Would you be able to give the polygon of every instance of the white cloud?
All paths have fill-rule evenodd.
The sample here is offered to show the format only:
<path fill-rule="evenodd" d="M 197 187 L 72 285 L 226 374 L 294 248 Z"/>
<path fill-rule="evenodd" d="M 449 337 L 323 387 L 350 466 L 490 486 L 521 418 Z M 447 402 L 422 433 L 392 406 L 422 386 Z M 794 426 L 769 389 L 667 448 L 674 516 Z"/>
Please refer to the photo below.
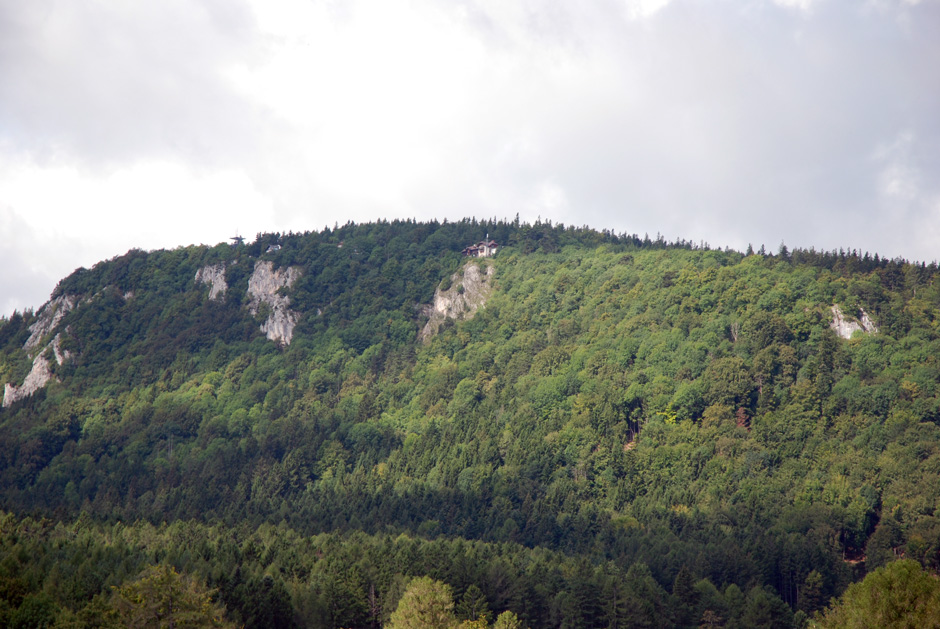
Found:
<path fill-rule="evenodd" d="M 86 171 L 121 168 L 136 160 L 164 159 L 185 163 L 192 169 L 210 169 L 242 162 L 246 156 L 257 152 L 270 120 L 256 104 L 240 97 L 233 89 L 229 75 L 261 58 L 264 48 L 248 10 L 239 2 L 169 0 L 156 3 L 104 3 L 86 0 L 64 3 L 51 0 L 37 0 L 27 3 L 0 3 L 0 78 L 0 119 L 7 121 L 2 136 L 8 147 L 41 163 L 49 159 L 72 161 Z"/>
<path fill-rule="evenodd" d="M 940 184 L 928 179 L 921 164 L 921 147 L 916 136 L 909 130 L 898 133 L 892 141 L 880 145 L 872 154 L 872 159 L 877 168 L 874 186 L 880 201 L 881 219 L 878 226 L 882 233 L 895 233 L 898 239 L 905 239 L 912 247 L 925 252 L 935 251 L 940 231 Z M 917 225 L 917 229 L 911 229 L 910 225 Z"/>
<path fill-rule="evenodd" d="M 915 139 L 911 131 L 905 131 L 898 134 L 890 144 L 884 144 L 878 147 L 873 153 L 873 158 L 879 167 L 877 187 L 879 193 L 886 202 L 896 204 L 903 204 L 918 203 L 923 201 L 921 187 L 922 174 L 912 155 Z"/>
<path fill-rule="evenodd" d="M 0 315 L 9 316 L 14 310 L 23 311 L 30 308 L 34 309 L 47 300 L 58 280 L 76 268 L 65 260 L 79 258 L 83 252 L 79 239 L 63 236 L 51 238 L 36 233 L 32 222 L 7 206 L 0 206 L 0 260 Z"/>
<path fill-rule="evenodd" d="M 805 13 L 809 13 L 813 9 L 814 5 L 818 4 L 820 0 L 773 0 L 776 5 L 790 9 L 796 9 Z"/>
<path fill-rule="evenodd" d="M 254 230 L 261 231 L 272 221 L 270 204 L 243 173 L 231 170 L 217 170 L 207 174 L 192 173 L 184 165 L 163 161 L 141 162 L 107 173 L 89 175 L 69 164 L 41 165 L 25 162 L 0 164 L 0 178 L 7 182 L 3 190 L 4 201 L 21 217 L 29 217 L 30 231 L 37 242 L 66 240 L 81 242 L 86 255 L 80 264 L 89 265 L 100 259 L 119 254 L 133 247 L 148 249 L 167 248 L 197 242 L 213 244 L 228 237 L 236 229 L 253 234 Z M 186 234 L 187 242 L 180 243 L 180 234 Z"/>
<path fill-rule="evenodd" d="M 631 19 L 646 19 L 656 14 L 670 4 L 671 0 L 624 0 L 627 14 Z"/>

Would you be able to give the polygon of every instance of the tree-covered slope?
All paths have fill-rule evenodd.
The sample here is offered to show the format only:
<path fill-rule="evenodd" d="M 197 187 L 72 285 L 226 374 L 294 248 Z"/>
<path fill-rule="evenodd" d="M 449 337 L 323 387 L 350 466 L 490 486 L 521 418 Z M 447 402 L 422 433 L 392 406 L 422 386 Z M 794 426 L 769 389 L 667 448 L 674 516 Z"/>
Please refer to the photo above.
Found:
<path fill-rule="evenodd" d="M 17 314 L 0 325 L 0 380 L 19 386 L 42 355 L 53 378 L 35 393 L 0 410 L 0 506 L 14 515 L 96 523 L 93 546 L 109 547 L 111 522 L 143 527 L 167 522 L 266 531 L 277 524 L 292 541 L 327 534 L 333 549 L 353 542 L 375 549 L 408 536 L 411 560 L 384 564 L 378 551 L 333 600 L 296 575 L 242 556 L 219 558 L 213 541 L 198 565 L 173 555 L 172 563 L 213 585 L 242 567 L 288 590 L 292 621 L 313 626 L 366 626 L 379 620 L 355 605 L 403 591 L 393 575 L 430 575 L 450 583 L 458 599 L 476 584 L 494 613 L 510 608 L 530 626 L 634 626 L 647 616 L 666 626 L 699 626 L 706 614 L 743 627 L 791 620 L 793 612 L 812 612 L 851 582 L 900 555 L 940 569 L 940 428 L 940 281 L 935 267 L 849 254 L 796 250 L 750 255 L 559 226 L 467 221 L 451 224 L 401 222 L 346 226 L 309 234 L 261 235 L 250 245 L 130 253 L 63 279 L 53 297 L 70 304 L 52 325 L 40 326 L 45 312 Z M 465 264 L 493 267 L 486 303 L 470 318 L 448 322 L 424 343 L 417 338 L 437 289 L 460 294 Z M 259 262 L 296 271 L 296 279 L 271 294 L 287 298 L 296 323 L 289 343 L 271 341 L 260 329 L 276 306 L 251 307 Z M 435 561 L 438 545 L 471 543 L 487 549 L 468 580 L 456 564 Z M 867 312 L 877 329 L 843 338 L 831 328 L 835 306 L 850 321 Z M 459 251 L 488 234 L 502 245 L 494 259 L 465 261 Z M 215 298 L 195 274 L 209 265 L 224 269 L 225 291 Z M 54 601 L 61 609 L 78 610 L 98 593 L 93 586 L 75 599 L 62 595 Z M 548 552 L 557 577 L 524 576 Z M 244 597 L 226 602 L 236 619 L 251 624 Z M 53 592 L 49 575 L 36 567 L 33 586 Z M 629 617 L 646 598 L 663 609 Z M 342 603 L 359 610 L 326 614 L 320 606 Z M 295 561 L 309 575 L 314 559 L 305 550 Z M 498 595 L 506 581 L 518 582 L 518 596 Z M 22 562 L 0 561 L 0 571 L 22 570 Z M 137 558 L 128 578 L 147 563 Z"/>

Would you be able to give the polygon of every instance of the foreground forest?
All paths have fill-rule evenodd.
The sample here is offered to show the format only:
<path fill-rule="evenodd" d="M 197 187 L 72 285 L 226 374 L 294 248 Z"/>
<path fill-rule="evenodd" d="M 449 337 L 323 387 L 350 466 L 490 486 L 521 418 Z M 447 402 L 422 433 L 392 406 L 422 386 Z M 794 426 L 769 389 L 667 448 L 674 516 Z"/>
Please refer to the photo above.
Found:
<path fill-rule="evenodd" d="M 253 627 L 375 627 L 387 625 L 415 576 L 449 587 L 455 620 L 495 619 L 508 610 L 527 627 L 799 627 L 864 576 L 902 558 L 930 574 L 940 570 L 940 280 L 936 267 L 851 252 L 711 250 L 708 246 L 519 221 L 351 224 L 308 234 L 260 234 L 252 243 L 129 253 L 63 278 L 45 309 L 16 314 L 0 323 L 0 384 L 8 382 L 0 426 L 0 626 L 101 626 L 125 613 L 138 592 L 175 583 L 215 621 Z M 471 297 L 474 277 L 485 277 L 478 310 L 425 329 L 436 296 Z M 460 251 L 488 235 L 501 245 L 496 257 L 467 260 Z M 288 282 L 257 303 L 259 269 Z M 295 326 L 287 336 L 262 332 L 276 313 Z M 22 392 L 41 364 L 52 377 L 29 396 Z M 195 278 L 216 268 L 225 290 Z"/>

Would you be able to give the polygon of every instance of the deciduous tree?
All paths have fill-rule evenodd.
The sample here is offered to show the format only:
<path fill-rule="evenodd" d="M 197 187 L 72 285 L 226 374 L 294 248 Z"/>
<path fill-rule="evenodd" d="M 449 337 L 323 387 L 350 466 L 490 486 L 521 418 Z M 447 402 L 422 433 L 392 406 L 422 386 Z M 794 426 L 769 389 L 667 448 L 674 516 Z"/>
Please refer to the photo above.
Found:
<path fill-rule="evenodd" d="M 453 609 L 454 605 L 451 587 L 444 583 L 425 576 L 413 579 L 409 584 L 390 620 L 388 629 L 450 629 L 457 624 Z"/>

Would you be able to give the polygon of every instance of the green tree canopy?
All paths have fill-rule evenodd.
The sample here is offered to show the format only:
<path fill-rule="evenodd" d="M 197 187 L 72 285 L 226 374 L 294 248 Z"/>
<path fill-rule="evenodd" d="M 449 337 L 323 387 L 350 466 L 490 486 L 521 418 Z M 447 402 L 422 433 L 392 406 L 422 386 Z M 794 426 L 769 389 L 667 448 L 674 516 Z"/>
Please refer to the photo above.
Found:
<path fill-rule="evenodd" d="M 523 624 L 513 612 L 509 611 L 505 611 L 497 616 L 496 620 L 493 626 L 493 629 L 523 629 Z"/>
<path fill-rule="evenodd" d="M 863 581 L 850 585 L 843 595 L 819 618 L 816 626 L 822 629 L 860 629 L 867 628 L 894 629 L 928 629 L 940 627 L 940 581 L 934 576 L 925 571 L 916 561 L 900 559 L 870 573 Z"/>
<path fill-rule="evenodd" d="M 390 620 L 388 629 L 448 629 L 455 626 L 457 622 L 454 613 L 454 604 L 451 586 L 424 576 L 413 579 L 409 584 Z"/>
<path fill-rule="evenodd" d="M 111 600 L 111 610 L 108 616 L 116 622 L 115 626 L 146 628 L 229 627 L 237 626 L 224 620 L 224 609 L 211 601 L 211 593 L 205 586 L 190 576 L 179 575 L 172 566 L 158 565 L 147 569 L 133 582 L 116 589 Z"/>

